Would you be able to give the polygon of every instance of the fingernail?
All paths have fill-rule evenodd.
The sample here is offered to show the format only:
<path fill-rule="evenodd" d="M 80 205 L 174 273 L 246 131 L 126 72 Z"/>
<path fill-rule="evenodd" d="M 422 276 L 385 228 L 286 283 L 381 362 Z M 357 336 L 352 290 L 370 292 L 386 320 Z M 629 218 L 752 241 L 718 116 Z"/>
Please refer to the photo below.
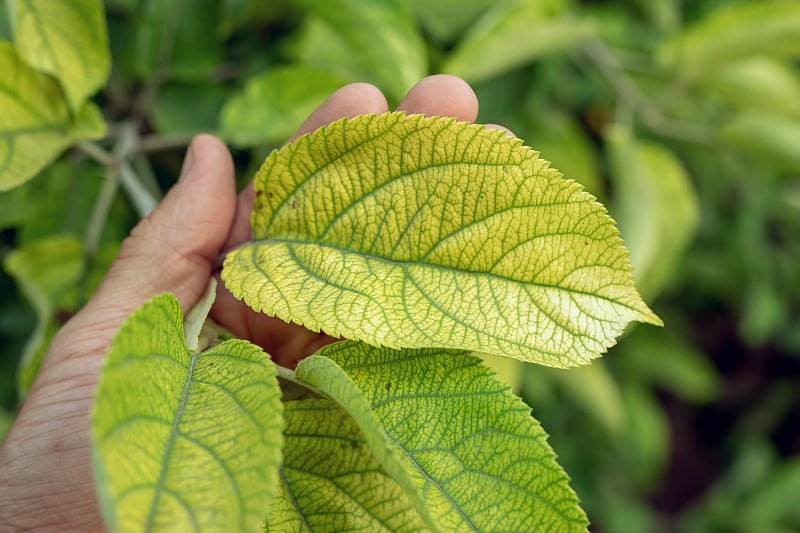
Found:
<path fill-rule="evenodd" d="M 187 150 L 182 166 L 179 178 L 179 182 L 184 180 L 186 176 L 190 173 L 193 165 L 194 155 L 194 140 L 192 140 Z"/>

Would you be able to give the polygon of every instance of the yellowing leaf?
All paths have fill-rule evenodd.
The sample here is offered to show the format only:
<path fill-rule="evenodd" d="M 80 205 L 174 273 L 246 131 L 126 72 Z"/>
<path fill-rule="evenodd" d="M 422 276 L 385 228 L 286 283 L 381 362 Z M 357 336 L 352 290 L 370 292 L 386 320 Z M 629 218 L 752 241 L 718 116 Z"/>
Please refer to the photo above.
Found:
<path fill-rule="evenodd" d="M 191 353 L 185 344 L 181 309 L 173 295 L 163 294 L 152 299 L 131 315 L 113 340 L 98 385 L 92 420 L 94 466 L 103 513 L 109 531 L 255 531 L 261 523 L 270 497 L 274 494 L 281 454 L 282 405 L 274 367 L 260 349 L 242 340 L 227 341 L 203 353 Z"/>
<path fill-rule="evenodd" d="M 582 364 L 602 353 L 631 320 L 660 323 L 634 290 L 628 255 L 606 210 L 576 182 L 564 179 L 532 150 L 500 132 L 447 119 L 392 113 L 340 120 L 270 155 L 255 178 L 256 199 L 252 219 L 255 242 L 229 253 L 222 274 L 228 289 L 254 309 L 334 335 L 392 347 L 447 347 L 473 350 L 561 367 Z"/>
<path fill-rule="evenodd" d="M 298 365 L 296 376 L 299 382 L 308 384 L 337 403 L 354 418 L 379 462 L 398 482 L 422 516 L 428 516 L 431 529 L 447 533 L 465 531 L 586 531 L 587 522 L 565 473 L 556 463 L 545 433 L 522 401 L 511 394 L 506 385 L 496 380 L 479 359 L 461 352 L 438 350 L 395 350 L 371 347 L 362 343 L 344 341 L 324 348 Z"/>
<path fill-rule="evenodd" d="M 15 17 L 13 21 L 15 45 L 21 57 L 38 70 L 52 75 L 62 83 L 71 109 L 78 110 L 89 97 L 104 85 L 110 71 L 110 57 L 103 2 L 99 0 L 10 0 Z"/>
<path fill-rule="evenodd" d="M 0 43 L 0 107 L 0 192 L 21 184 L 32 177 L 76 140 L 101 137 L 104 133 L 105 126 L 99 111 L 93 104 L 87 103 L 71 118 L 59 87 L 51 78 L 35 71 L 19 58 L 10 43 Z"/>
<path fill-rule="evenodd" d="M 377 462 L 354 420 L 332 401 L 325 399 L 304 399 L 284 403 L 284 414 L 286 419 L 284 455 L 279 493 L 271 503 L 266 523 L 266 532 L 304 531 L 333 531 L 340 533 L 361 531 L 418 532 L 428 530 L 402 490 Z"/>

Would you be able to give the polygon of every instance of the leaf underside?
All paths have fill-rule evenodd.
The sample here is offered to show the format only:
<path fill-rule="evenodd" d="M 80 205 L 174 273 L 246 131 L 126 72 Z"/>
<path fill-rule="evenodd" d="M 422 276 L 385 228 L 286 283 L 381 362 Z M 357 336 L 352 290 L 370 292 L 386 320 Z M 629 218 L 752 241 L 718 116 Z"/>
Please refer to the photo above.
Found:
<path fill-rule="evenodd" d="M 256 200 L 252 217 L 254 243 L 229 253 L 222 275 L 228 289 L 254 309 L 334 335 L 395 348 L 441 347 L 472 350 L 560 367 L 583 364 L 608 349 L 630 320 L 661 323 L 635 291 L 627 252 L 607 211 L 575 181 L 567 180 L 518 139 L 451 119 L 391 113 L 339 120 L 268 156 L 254 181 Z"/>
<path fill-rule="evenodd" d="M 355 341 L 344 341 L 324 348 L 298 365 L 297 378 L 333 400 L 352 416 L 378 461 L 404 491 L 431 529 L 444 532 L 469 531 L 586 531 L 587 521 L 563 470 L 558 466 L 544 430 L 530 415 L 530 409 L 473 356 L 450 350 L 396 350 L 372 347 Z"/>
<path fill-rule="evenodd" d="M 264 511 L 276 486 L 280 455 L 282 421 L 280 395 L 274 367 L 260 349 L 242 340 L 231 340 L 199 354 L 190 353 L 185 343 L 180 306 L 172 295 L 159 295 L 135 312 L 119 331 L 112 344 L 99 381 L 92 422 L 94 463 L 101 505 L 109 531 L 254 531 L 262 523 Z"/>

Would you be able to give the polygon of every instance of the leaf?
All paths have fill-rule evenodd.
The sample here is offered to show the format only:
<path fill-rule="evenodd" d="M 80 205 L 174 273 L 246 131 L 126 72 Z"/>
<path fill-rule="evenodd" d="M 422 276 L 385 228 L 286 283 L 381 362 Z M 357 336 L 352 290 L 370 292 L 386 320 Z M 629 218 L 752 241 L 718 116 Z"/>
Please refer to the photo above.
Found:
<path fill-rule="evenodd" d="M 320 2 L 309 0 L 291 0 L 295 4 L 324 21 L 348 46 L 349 52 L 360 64 L 362 72 L 374 77 L 377 82 L 390 96 L 399 101 L 408 90 L 427 73 L 427 62 L 425 44 L 417 30 L 410 10 L 399 0 L 385 0 L 377 2 L 370 0 L 343 0 L 335 2 Z M 338 58 L 327 58 L 335 63 Z M 319 64 L 321 68 L 329 65 Z"/>
<path fill-rule="evenodd" d="M 800 118 L 800 74 L 794 66 L 786 62 L 764 57 L 752 57 L 741 61 L 733 62 L 717 70 L 702 82 L 705 87 L 716 92 L 740 110 L 763 110 L 773 114 L 782 115 Z"/>
<path fill-rule="evenodd" d="M 792 0 L 774 0 L 770 1 L 734 3 L 710 12 L 707 16 L 664 42 L 658 51 L 658 58 L 663 65 L 676 71 L 683 80 L 693 80 L 707 76 L 731 61 L 739 61 L 749 56 L 766 55 L 773 57 L 796 57 L 800 52 L 800 4 Z"/>
<path fill-rule="evenodd" d="M 223 137 L 240 146 L 251 146 L 261 144 L 282 142 L 293 134 L 308 115 L 334 91 L 346 83 L 341 78 L 324 70 L 300 64 L 290 66 L 273 68 L 249 81 L 242 91 L 233 94 L 224 106 L 221 116 L 221 127 Z"/>
<path fill-rule="evenodd" d="M 474 357 L 462 352 L 435 350 L 395 350 L 370 347 L 362 343 L 344 341 L 324 348 L 298 365 L 296 377 L 335 401 L 353 417 L 382 466 L 391 474 L 399 468 L 406 473 L 405 480 L 393 474 L 415 505 L 423 504 L 420 513 L 429 514 L 439 531 L 585 531 L 587 522 L 566 475 L 557 464 L 541 427 L 530 415 L 530 409 Z"/>
<path fill-rule="evenodd" d="M 229 253 L 221 276 L 232 293 L 253 308 L 334 335 L 392 347 L 447 347 L 467 349 L 562 367 L 586 363 L 610 345 L 630 320 L 660 323 L 634 289 L 627 256 L 611 219 L 593 197 L 538 159 L 536 152 L 498 131 L 445 119 L 391 113 L 338 121 L 270 155 L 255 178 L 256 201 L 252 217 L 255 242 Z"/>
<path fill-rule="evenodd" d="M 669 151 L 660 144 L 637 142 L 625 127 L 609 127 L 606 137 L 611 166 L 611 174 L 614 196 L 614 214 L 619 223 L 621 233 L 630 251 L 637 286 L 645 297 L 654 297 L 662 290 L 669 280 L 695 234 L 699 218 L 698 202 L 690 179 L 680 161 Z"/>
<path fill-rule="evenodd" d="M 93 104 L 87 103 L 71 118 L 59 87 L 52 79 L 33 70 L 19 58 L 10 43 L 0 43 L 0 100 L 0 157 L 0 191 L 7 190 L 23 183 L 32 177 L 70 145 L 78 140 L 103 137 L 105 126 L 99 111 Z"/>
<path fill-rule="evenodd" d="M 402 532 L 427 531 L 419 516 L 399 486 L 383 469 L 372 454 L 360 430 L 351 417 L 333 402 L 326 399 L 308 399 L 284 403 L 285 427 L 285 454 L 278 494 L 271 503 L 266 525 L 266 532 L 303 531 L 328 531 L 340 533 L 352 531 L 381 531 Z"/>
<path fill-rule="evenodd" d="M 13 14 L 14 42 L 19 55 L 35 69 L 52 75 L 61 82 L 71 109 L 78 110 L 96 92 L 104 86 L 110 71 L 110 56 L 104 9 L 102 0 L 71 0 L 67 2 L 59 0 L 10 0 Z"/>
<path fill-rule="evenodd" d="M 4 258 L 3 265 L 33 308 L 37 318 L 36 326 L 27 341 L 17 369 L 17 395 L 20 400 L 25 397 L 35 377 L 52 338 L 58 330 L 64 318 L 76 312 L 92 294 L 117 254 L 118 243 L 104 244 L 88 265 L 82 241 L 72 234 L 56 234 L 31 241 L 10 252 Z"/>
<path fill-rule="evenodd" d="M 281 452 L 282 410 L 274 366 L 260 349 L 244 341 L 231 340 L 199 354 L 191 354 L 185 345 L 182 314 L 177 301 L 172 295 L 163 294 L 153 298 L 132 314 L 114 338 L 100 377 L 92 419 L 93 458 L 102 509 L 109 531 L 165 530 L 176 531 L 254 531 L 263 520 L 263 514 L 277 484 Z"/>
<path fill-rule="evenodd" d="M 791 172 L 796 172 L 800 170 L 800 152 L 798 148 L 797 141 L 800 136 L 800 119 L 764 112 L 749 110 L 738 114 L 723 126 L 720 133 L 723 139 L 735 146 L 759 156 L 768 163 Z"/>
<path fill-rule="evenodd" d="M 462 77 L 473 84 L 487 80 L 514 68 L 521 66 L 545 55 L 569 50 L 593 34 L 593 26 L 586 21 L 577 19 L 565 13 L 563 2 L 547 0 L 510 0 L 496 3 L 468 32 L 442 64 L 441 70 Z"/>

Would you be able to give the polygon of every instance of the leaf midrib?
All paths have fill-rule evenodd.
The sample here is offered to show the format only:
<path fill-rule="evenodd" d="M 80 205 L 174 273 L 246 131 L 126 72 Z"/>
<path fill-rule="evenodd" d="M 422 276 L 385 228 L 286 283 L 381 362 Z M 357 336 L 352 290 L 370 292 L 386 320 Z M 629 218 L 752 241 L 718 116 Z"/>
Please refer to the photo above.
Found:
<path fill-rule="evenodd" d="M 159 477 L 156 483 L 153 498 L 145 525 L 144 530 L 149 533 L 152 529 L 159 498 L 164 488 L 169 460 L 169 458 L 173 449 L 179 433 L 178 428 L 182 419 L 183 414 L 186 407 L 194 370 L 199 354 L 191 354 L 186 379 L 178 407 L 165 448 Z"/>

